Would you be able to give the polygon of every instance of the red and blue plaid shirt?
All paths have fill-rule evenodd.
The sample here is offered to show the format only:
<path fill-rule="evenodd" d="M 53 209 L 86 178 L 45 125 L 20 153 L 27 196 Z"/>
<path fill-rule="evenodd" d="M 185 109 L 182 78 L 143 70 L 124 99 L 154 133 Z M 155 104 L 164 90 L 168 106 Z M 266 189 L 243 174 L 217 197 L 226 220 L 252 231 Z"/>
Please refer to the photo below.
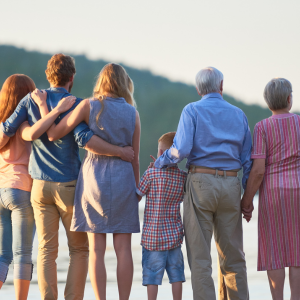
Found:
<path fill-rule="evenodd" d="M 181 245 L 183 241 L 183 226 L 180 211 L 180 204 L 183 200 L 184 194 L 184 186 L 187 174 L 176 166 L 175 167 L 165 168 L 164 169 L 150 168 L 146 171 L 140 181 L 137 192 L 140 196 L 146 195 L 146 199 L 142 237 L 141 244 L 144 248 L 154 251 L 160 251 L 172 249 Z"/>

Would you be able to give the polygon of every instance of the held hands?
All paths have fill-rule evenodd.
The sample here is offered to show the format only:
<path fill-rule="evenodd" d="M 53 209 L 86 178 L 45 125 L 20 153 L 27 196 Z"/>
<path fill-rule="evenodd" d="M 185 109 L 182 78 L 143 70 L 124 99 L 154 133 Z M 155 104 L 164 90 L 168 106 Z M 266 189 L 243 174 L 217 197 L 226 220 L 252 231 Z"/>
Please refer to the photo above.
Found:
<path fill-rule="evenodd" d="M 153 162 L 150 162 L 149 167 L 148 165 L 148 170 L 150 168 L 154 168 L 154 164 L 156 160 L 154 157 L 155 156 L 150 155 L 151 159 L 152 157 Z"/>
<path fill-rule="evenodd" d="M 248 223 L 250 221 L 252 217 L 252 213 L 254 209 L 253 201 L 251 201 L 250 205 L 245 205 L 245 201 L 243 197 L 241 203 L 241 209 L 243 214 L 243 218 L 245 218 Z"/>
<path fill-rule="evenodd" d="M 122 148 L 121 149 L 120 158 L 125 161 L 130 162 L 132 162 L 134 158 L 134 152 L 132 147 L 130 146 L 126 146 Z"/>
<path fill-rule="evenodd" d="M 57 106 L 56 107 L 56 108 L 60 114 L 61 113 L 68 111 L 74 104 L 76 100 L 76 97 L 74 96 L 69 96 L 64 98 L 59 101 Z"/>
<path fill-rule="evenodd" d="M 38 106 L 40 107 L 44 105 L 46 105 L 47 94 L 48 93 L 44 90 L 35 89 L 31 94 L 31 97 Z"/>

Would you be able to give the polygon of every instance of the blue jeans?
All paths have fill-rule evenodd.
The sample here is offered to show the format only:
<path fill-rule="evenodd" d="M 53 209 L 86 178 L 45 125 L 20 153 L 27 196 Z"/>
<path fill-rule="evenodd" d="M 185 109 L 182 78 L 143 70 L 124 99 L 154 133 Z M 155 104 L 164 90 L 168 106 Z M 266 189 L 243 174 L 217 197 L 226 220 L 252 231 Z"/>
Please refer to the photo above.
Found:
<path fill-rule="evenodd" d="M 0 281 L 5 282 L 10 263 L 14 260 L 14 279 L 31 280 L 33 267 L 32 262 L 32 247 L 35 230 L 35 225 L 33 211 L 30 201 L 30 192 L 11 188 L 1 188 L 0 191 Z"/>
<path fill-rule="evenodd" d="M 169 283 L 181 282 L 185 282 L 184 267 L 184 262 L 183 255 L 181 250 L 181 246 L 173 249 L 162 251 L 152 251 L 148 250 L 143 247 L 142 259 L 143 275 L 143 285 L 161 285 L 165 269 L 166 270 L 169 278 Z"/>

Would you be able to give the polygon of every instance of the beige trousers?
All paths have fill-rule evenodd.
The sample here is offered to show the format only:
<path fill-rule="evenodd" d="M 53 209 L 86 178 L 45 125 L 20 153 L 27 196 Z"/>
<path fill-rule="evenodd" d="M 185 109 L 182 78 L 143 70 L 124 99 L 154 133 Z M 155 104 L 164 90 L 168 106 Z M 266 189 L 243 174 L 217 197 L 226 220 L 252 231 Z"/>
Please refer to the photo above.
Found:
<path fill-rule="evenodd" d="M 89 254 L 87 234 L 82 232 L 70 232 L 73 209 L 76 181 L 60 183 L 38 180 L 34 180 L 31 195 L 31 199 L 36 225 L 39 244 L 37 262 L 38 282 L 41 295 L 43 300 L 54 300 L 58 299 L 57 282 L 57 271 L 56 260 L 58 253 L 58 241 L 59 221 L 60 217 L 65 228 L 68 241 L 70 260 L 64 296 L 68 300 L 82 300 L 84 295 L 84 291 L 88 268 L 88 254 Z"/>
<path fill-rule="evenodd" d="M 219 284 L 221 284 L 219 295 L 219 299 L 224 299 L 235 300 L 249 300 L 245 259 L 243 248 L 242 218 L 240 205 L 241 195 L 241 190 L 240 183 L 237 177 L 230 177 L 197 173 L 193 174 L 189 173 L 186 184 L 186 192 L 184 202 L 184 226 L 188 259 L 189 265 L 191 270 L 193 294 L 195 300 L 216 300 L 214 284 L 212 277 L 211 257 L 210 255 L 212 234 L 214 233 L 215 240 L 219 257 L 219 265 L 221 273 L 219 277 Z M 227 296 L 222 288 L 223 278 L 227 291 Z"/>

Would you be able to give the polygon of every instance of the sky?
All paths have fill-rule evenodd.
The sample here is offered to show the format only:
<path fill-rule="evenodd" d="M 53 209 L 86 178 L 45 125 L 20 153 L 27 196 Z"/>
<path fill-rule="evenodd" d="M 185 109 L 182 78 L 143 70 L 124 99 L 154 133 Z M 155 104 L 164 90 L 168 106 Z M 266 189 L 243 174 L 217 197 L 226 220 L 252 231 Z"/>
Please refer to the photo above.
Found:
<path fill-rule="evenodd" d="M 130 66 L 150 70 L 155 74 L 165 76 L 171 80 L 194 84 L 196 73 L 202 68 L 213 65 L 224 74 L 224 92 L 229 94 L 247 103 L 255 103 L 265 106 L 262 94 L 265 86 L 269 80 L 275 77 L 283 77 L 291 81 L 293 87 L 294 111 L 300 111 L 300 0 L 254 0 L 250 1 L 240 0 L 187 0 L 183 1 L 175 0 L 104 0 L 55 0 L 51 1 L 31 0 L 1 0 L 0 43 L 18 46 L 30 50 L 37 50 L 48 53 L 63 52 L 86 55 L 92 59 L 103 59 L 115 62 L 121 62 Z"/>

